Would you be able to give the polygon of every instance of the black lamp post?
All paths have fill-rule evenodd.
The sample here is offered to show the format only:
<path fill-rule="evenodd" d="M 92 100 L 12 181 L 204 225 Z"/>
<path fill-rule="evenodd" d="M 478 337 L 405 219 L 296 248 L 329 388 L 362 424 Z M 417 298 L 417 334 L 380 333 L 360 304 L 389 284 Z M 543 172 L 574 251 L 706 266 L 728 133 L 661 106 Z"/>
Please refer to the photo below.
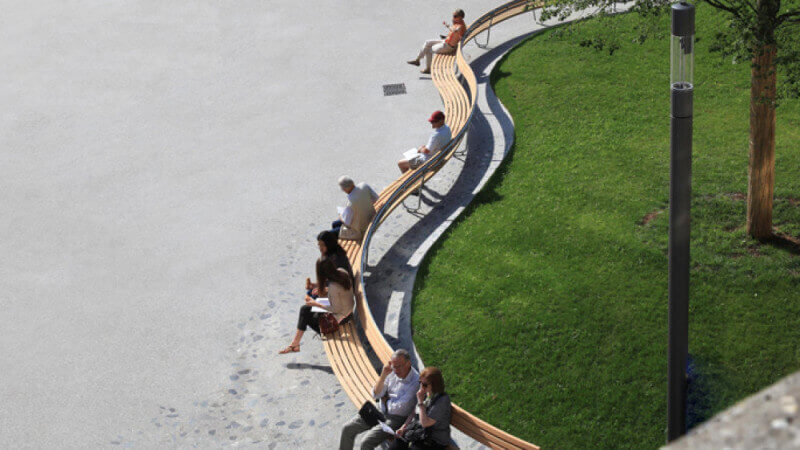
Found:
<path fill-rule="evenodd" d="M 689 292 L 691 163 L 692 141 L 694 43 L 695 23 L 695 9 L 692 4 L 681 2 L 671 5 L 671 135 L 669 255 L 669 318 L 668 371 L 668 398 L 667 407 L 668 421 L 667 442 L 676 439 L 686 433 L 686 414 L 687 394 L 686 371 L 688 351 L 688 306 Z"/>

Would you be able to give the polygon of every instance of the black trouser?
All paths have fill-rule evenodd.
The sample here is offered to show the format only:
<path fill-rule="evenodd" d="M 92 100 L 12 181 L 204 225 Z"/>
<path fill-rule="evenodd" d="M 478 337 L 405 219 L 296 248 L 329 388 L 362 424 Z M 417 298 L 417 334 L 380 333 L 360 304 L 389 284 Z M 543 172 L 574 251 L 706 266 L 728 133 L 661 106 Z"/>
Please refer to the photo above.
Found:
<path fill-rule="evenodd" d="M 336 221 L 332 222 L 331 227 L 332 227 L 330 231 L 332 232 L 338 237 L 340 233 L 340 230 L 343 225 L 344 224 L 342 220 L 334 220 Z"/>
<path fill-rule="evenodd" d="M 307 327 L 313 328 L 311 329 L 320 334 L 319 323 L 319 318 L 322 313 L 316 313 L 311 311 L 311 306 L 307 305 L 303 305 L 300 309 L 298 322 L 297 325 L 297 329 L 302 331 L 306 331 Z"/>
<path fill-rule="evenodd" d="M 404 450 L 408 449 L 415 450 L 434 450 L 445 449 L 448 447 L 432 443 L 418 442 L 409 444 L 409 443 L 400 439 L 394 439 L 389 446 L 389 450 Z"/>

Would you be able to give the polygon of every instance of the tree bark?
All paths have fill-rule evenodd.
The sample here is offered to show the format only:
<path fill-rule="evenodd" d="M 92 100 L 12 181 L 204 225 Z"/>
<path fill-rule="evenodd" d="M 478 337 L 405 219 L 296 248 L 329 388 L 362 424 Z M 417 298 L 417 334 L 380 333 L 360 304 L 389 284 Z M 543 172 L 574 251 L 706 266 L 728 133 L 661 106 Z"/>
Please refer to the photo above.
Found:
<path fill-rule="evenodd" d="M 773 43 L 755 48 L 751 76 L 750 133 L 747 208 L 747 233 L 755 239 L 765 239 L 773 236 L 772 221 L 775 155 L 775 139 L 776 117 L 775 111 L 776 77 L 775 57 L 776 47 Z"/>

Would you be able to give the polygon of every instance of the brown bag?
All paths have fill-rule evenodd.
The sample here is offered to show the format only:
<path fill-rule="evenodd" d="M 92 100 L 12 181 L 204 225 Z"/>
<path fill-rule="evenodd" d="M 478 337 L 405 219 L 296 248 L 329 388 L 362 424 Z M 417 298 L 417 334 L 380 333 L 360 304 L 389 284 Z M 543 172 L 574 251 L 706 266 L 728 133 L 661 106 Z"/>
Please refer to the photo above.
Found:
<path fill-rule="evenodd" d="M 336 332 L 339 328 L 339 324 L 335 317 L 332 313 L 328 312 L 320 315 L 319 320 L 319 326 L 321 334 L 327 335 Z"/>

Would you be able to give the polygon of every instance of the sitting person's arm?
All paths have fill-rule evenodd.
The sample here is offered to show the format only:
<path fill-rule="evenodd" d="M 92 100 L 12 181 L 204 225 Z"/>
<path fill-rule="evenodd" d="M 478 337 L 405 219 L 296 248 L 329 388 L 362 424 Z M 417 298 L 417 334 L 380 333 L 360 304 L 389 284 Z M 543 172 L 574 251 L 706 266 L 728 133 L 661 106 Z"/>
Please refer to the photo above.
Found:
<path fill-rule="evenodd" d="M 425 428 L 426 428 L 433 426 L 436 422 L 436 420 L 429 417 L 426 412 L 424 407 L 420 408 L 419 419 L 421 425 Z"/>
<path fill-rule="evenodd" d="M 420 425 L 425 428 L 432 426 L 436 423 L 436 420 L 428 416 L 424 403 L 423 403 L 427 394 L 422 386 L 421 386 L 416 396 L 418 401 L 419 408 L 419 419 Z"/>
<path fill-rule="evenodd" d="M 351 225 L 353 218 L 353 214 L 352 207 L 348 206 L 349 207 L 345 207 L 341 215 L 340 214 L 340 219 L 344 224 L 345 225 L 349 227 Z"/>
<path fill-rule="evenodd" d="M 414 413 L 410 413 L 403 424 L 396 432 L 397 435 L 402 437 L 408 427 L 408 426 L 412 421 L 414 419 L 415 415 Z"/>
<path fill-rule="evenodd" d="M 392 373 L 392 367 L 390 362 L 387 362 L 384 366 L 382 371 L 373 389 L 373 398 L 377 399 L 385 395 L 387 390 L 385 385 L 385 381 L 388 375 Z"/>
<path fill-rule="evenodd" d="M 313 306 L 322 308 L 328 310 L 331 308 L 318 302 L 317 302 L 309 296 L 307 294 L 305 297 L 305 303 L 310 306 Z"/>
<path fill-rule="evenodd" d="M 365 188 L 366 188 L 370 196 L 371 200 L 373 203 L 378 200 L 379 196 L 371 187 L 371 186 L 365 184 Z"/>
<path fill-rule="evenodd" d="M 430 136 L 426 144 L 423 145 L 419 147 L 418 152 L 421 153 L 427 154 L 431 153 L 431 148 L 433 148 L 437 145 L 436 139 L 437 133 L 435 132 L 430 135 Z"/>

